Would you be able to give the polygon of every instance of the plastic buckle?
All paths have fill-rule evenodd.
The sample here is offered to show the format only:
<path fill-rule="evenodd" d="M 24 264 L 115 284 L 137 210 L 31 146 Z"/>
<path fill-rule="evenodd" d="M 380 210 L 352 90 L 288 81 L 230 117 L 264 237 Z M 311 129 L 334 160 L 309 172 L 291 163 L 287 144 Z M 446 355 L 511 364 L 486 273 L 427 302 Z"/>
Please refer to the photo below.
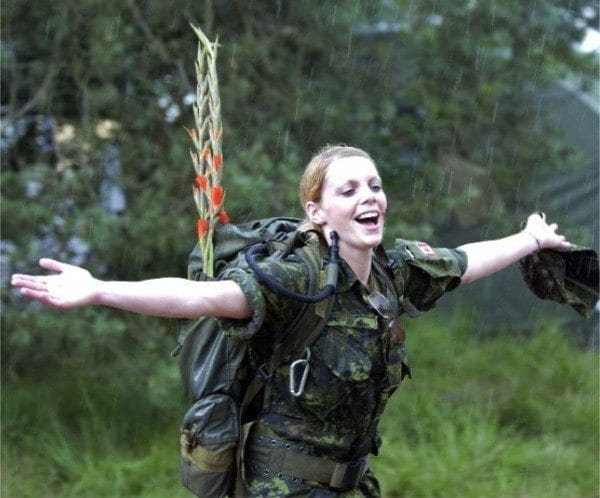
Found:
<path fill-rule="evenodd" d="M 256 373 L 256 377 L 257 377 L 262 381 L 264 382 L 268 380 L 272 377 L 272 373 L 270 374 L 267 372 L 265 363 L 264 363 L 257 369 Z"/>

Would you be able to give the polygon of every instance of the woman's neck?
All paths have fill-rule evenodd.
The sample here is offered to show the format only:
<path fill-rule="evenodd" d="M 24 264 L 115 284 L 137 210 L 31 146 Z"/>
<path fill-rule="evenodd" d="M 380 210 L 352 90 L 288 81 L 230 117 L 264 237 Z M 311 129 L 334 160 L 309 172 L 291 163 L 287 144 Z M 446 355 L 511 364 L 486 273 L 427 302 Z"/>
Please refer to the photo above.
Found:
<path fill-rule="evenodd" d="M 343 251 L 340 247 L 340 256 L 346 261 L 357 277 L 358 279 L 363 285 L 368 286 L 369 279 L 371 271 L 372 259 L 372 249 L 364 252 L 348 251 Z"/>

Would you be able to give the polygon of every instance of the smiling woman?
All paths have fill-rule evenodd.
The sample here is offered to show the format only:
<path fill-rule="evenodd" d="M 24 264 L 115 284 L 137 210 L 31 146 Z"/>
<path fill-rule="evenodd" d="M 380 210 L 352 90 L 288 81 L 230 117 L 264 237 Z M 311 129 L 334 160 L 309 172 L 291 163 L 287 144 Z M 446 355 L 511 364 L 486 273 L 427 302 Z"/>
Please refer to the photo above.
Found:
<path fill-rule="evenodd" d="M 308 218 L 312 224 L 320 229 L 328 242 L 330 241 L 330 232 L 335 231 L 340 235 L 340 254 L 353 268 L 359 279 L 364 285 L 368 281 L 370 271 L 372 250 L 381 244 L 387 207 L 387 199 L 382 187 L 382 181 L 371 158 L 360 155 L 338 157 L 334 156 L 335 160 L 329 163 L 321 189 L 320 197 L 306 202 L 305 207 Z M 326 151 L 347 150 L 344 148 L 333 148 Z"/>
<path fill-rule="evenodd" d="M 381 441 L 376 428 L 390 396 L 410 372 L 400 315 L 404 313 L 414 316 L 433 307 L 440 297 L 465 282 L 475 280 L 501 269 L 527 255 L 544 248 L 569 248 L 565 238 L 557 234 L 557 224 L 547 224 L 544 216 L 531 215 L 523 231 L 501 239 L 467 244 L 456 249 L 434 248 L 423 242 L 398 239 L 389 251 L 381 247 L 388 203 L 375 162 L 365 151 L 348 146 L 327 146 L 317 153 L 307 167 L 300 186 L 300 195 L 308 222 L 317 233 L 314 246 L 322 269 L 331 265 L 326 253 L 335 231 L 339 236 L 339 272 L 335 292 L 322 329 L 315 327 L 315 337 L 301 359 L 291 359 L 263 381 L 269 384 L 245 438 L 243 496 L 313 496 L 317 488 L 326 496 L 380 497 L 379 485 L 368 462 L 368 454 L 377 453 Z M 258 376 L 276 345 L 275 340 L 300 312 L 299 303 L 269 287 L 253 270 L 241 263 L 218 274 L 217 281 L 194 281 L 178 278 L 165 278 L 133 282 L 107 282 L 96 279 L 82 268 L 43 258 L 40 266 L 56 274 L 43 276 L 13 275 L 12 282 L 24 295 L 62 310 L 85 305 L 103 305 L 143 314 L 171 317 L 213 316 L 220 318 L 220 327 L 231 337 L 248 342 L 250 369 Z M 261 271 L 295 294 L 307 294 L 309 268 L 293 254 L 283 256 L 274 253 L 259 262 Z M 294 371 L 303 379 L 301 393 L 289 387 Z M 200 443 L 190 439 L 190 448 Z"/>

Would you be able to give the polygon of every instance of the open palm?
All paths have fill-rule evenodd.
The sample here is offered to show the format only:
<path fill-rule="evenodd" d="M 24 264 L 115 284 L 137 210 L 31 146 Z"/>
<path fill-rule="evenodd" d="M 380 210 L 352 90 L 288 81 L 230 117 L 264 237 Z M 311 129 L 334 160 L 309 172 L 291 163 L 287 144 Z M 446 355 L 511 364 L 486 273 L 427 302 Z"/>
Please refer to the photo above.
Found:
<path fill-rule="evenodd" d="M 60 309 L 66 309 L 89 304 L 93 304 L 97 289 L 97 282 L 88 271 L 82 268 L 51 259 L 44 258 L 39 261 L 40 267 L 58 273 L 49 275 L 39 275 L 13 274 L 11 281 L 12 286 L 20 288 L 21 294 L 50 306 Z"/>

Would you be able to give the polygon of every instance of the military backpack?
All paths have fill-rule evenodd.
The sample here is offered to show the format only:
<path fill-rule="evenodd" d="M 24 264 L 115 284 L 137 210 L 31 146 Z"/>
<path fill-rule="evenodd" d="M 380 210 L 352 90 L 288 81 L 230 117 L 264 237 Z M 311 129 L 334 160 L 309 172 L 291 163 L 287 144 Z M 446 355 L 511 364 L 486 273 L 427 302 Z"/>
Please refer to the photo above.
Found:
<path fill-rule="evenodd" d="M 218 318 L 200 317 L 181 335 L 177 351 L 185 396 L 192 405 L 184 416 L 181 428 L 181 483 L 199 497 L 233 496 L 242 489 L 243 426 L 251 420 L 248 408 L 254 399 L 258 399 L 268 378 L 282 362 L 298 356 L 315 338 L 324 325 L 332 305 L 337 275 L 337 244 L 334 237 L 326 265 L 321 254 L 319 235 L 296 218 L 269 218 L 237 225 L 231 224 L 219 225 L 214 235 L 215 267 L 214 274 L 218 277 L 227 269 L 235 267 L 250 267 L 262 282 L 289 297 L 302 302 L 302 310 L 279 336 L 280 344 L 275 343 L 271 358 L 256 371 L 251 371 L 248 359 L 248 341 L 228 336 L 220 329 Z M 270 257 L 283 258 L 292 254 L 298 256 L 306 265 L 309 277 L 308 296 L 301 296 L 288 291 L 259 270 L 255 257 Z M 195 280 L 205 279 L 202 272 L 203 264 L 198 244 L 189 256 L 188 278 Z"/>

